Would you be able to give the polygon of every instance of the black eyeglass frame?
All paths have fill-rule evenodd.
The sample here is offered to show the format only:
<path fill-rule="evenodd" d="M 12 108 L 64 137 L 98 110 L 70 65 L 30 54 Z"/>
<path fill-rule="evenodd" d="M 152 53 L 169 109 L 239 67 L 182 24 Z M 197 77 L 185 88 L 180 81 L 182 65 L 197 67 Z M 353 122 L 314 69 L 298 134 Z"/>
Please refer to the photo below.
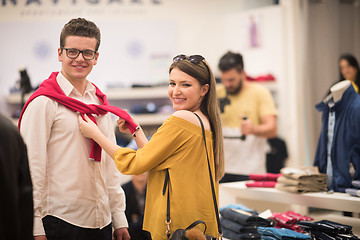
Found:
<path fill-rule="evenodd" d="M 69 48 L 61 47 L 61 49 L 65 50 L 66 54 L 67 57 L 71 59 L 76 59 L 80 54 L 81 53 L 83 58 L 86 60 L 93 60 L 95 57 L 98 51 L 88 50 L 81 50 L 74 48 Z M 75 56 L 77 57 L 71 57 L 68 55 L 68 51 L 71 50 L 79 51 L 77 52 L 79 53 Z M 92 58 L 87 58 L 84 56 L 84 52 L 92 52 L 94 54 Z"/>

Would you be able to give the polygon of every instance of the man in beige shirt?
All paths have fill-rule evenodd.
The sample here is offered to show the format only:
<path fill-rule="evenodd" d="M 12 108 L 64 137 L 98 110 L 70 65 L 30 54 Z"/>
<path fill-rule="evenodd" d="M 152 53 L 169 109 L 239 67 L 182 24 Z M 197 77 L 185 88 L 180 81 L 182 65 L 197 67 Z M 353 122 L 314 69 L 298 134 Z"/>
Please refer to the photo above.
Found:
<path fill-rule="evenodd" d="M 222 110 L 221 119 L 223 128 L 225 159 L 225 175 L 220 182 L 228 182 L 248 180 L 248 176 L 253 173 L 260 174 L 266 173 L 266 152 L 268 147 L 266 139 L 275 137 L 277 129 L 276 118 L 276 109 L 273 99 L 269 90 L 257 83 L 248 81 L 244 67 L 243 56 L 239 53 L 228 52 L 221 57 L 218 65 L 221 72 L 221 78 L 222 84 L 217 90 L 217 96 L 227 104 L 221 106 Z"/>
<path fill-rule="evenodd" d="M 91 148 L 89 139 L 83 137 L 79 131 L 77 114 L 57 101 L 45 96 L 38 96 L 28 104 L 22 116 L 20 131 L 28 147 L 30 169 L 33 183 L 34 211 L 34 236 L 36 240 L 54 239 L 79 240 L 112 240 L 112 227 L 114 231 L 114 240 L 130 239 L 127 229 L 128 225 L 125 216 L 125 196 L 120 184 L 120 176 L 112 159 L 103 151 L 99 162 L 89 158 Z M 64 96 L 78 100 L 86 104 L 101 104 L 96 94 L 96 87 L 86 79 L 93 67 L 97 62 L 99 54 L 97 51 L 100 43 L 100 31 L 94 23 L 82 18 L 70 20 L 64 27 L 60 36 L 60 47 L 58 51 L 58 58 L 62 65 L 61 72 L 52 75 L 63 92 Z M 104 134 L 115 141 L 114 130 L 109 114 L 95 116 L 98 125 Z"/>

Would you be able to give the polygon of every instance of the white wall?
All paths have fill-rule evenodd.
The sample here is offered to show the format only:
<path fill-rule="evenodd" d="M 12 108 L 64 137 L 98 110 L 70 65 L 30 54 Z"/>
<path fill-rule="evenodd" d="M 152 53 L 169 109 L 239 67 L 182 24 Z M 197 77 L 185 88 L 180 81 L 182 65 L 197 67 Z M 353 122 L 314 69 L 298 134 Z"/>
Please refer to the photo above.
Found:
<path fill-rule="evenodd" d="M 114 84 L 127 86 L 133 83 L 155 83 L 161 81 L 166 81 L 168 68 L 174 55 L 179 53 L 192 54 L 202 54 L 208 61 L 216 73 L 217 61 L 227 48 L 224 44 L 225 39 L 233 37 L 223 35 L 223 18 L 229 14 L 247 9 L 272 4 L 269 0 L 253 1 L 241 0 L 216 0 L 208 1 L 174 0 L 170 1 L 164 0 L 115 0 L 111 1 L 93 0 L 60 0 L 56 1 L 34 0 L 4 0 L 5 4 L 0 5 L 0 30 L 1 34 L 0 43 L 1 60 L 0 69 L 0 112 L 10 115 L 5 103 L 5 97 L 8 93 L 9 88 L 19 79 L 18 68 L 22 66 L 27 67 L 33 85 L 37 85 L 48 76 L 51 72 L 60 70 L 61 65 L 57 61 L 57 49 L 59 45 L 59 35 L 63 25 L 72 18 L 81 16 L 93 21 L 99 26 L 102 32 L 102 42 L 100 48 L 100 59 L 89 78 L 103 89 L 109 84 Z"/>
<path fill-rule="evenodd" d="M 307 68 L 306 75 L 304 82 L 307 90 L 304 94 L 307 101 L 306 109 L 307 115 L 305 121 L 310 126 L 307 130 L 308 136 L 309 153 L 313 161 L 321 128 L 321 114 L 315 109 L 315 105 L 323 100 L 329 89 L 335 82 L 339 80 L 339 66 L 338 59 L 341 54 L 348 53 L 353 54 L 360 63 L 360 0 L 352 2 L 331 1 L 311 2 L 308 5 L 308 13 L 307 33 L 306 40 L 309 46 L 306 50 L 306 60 L 305 64 Z"/>

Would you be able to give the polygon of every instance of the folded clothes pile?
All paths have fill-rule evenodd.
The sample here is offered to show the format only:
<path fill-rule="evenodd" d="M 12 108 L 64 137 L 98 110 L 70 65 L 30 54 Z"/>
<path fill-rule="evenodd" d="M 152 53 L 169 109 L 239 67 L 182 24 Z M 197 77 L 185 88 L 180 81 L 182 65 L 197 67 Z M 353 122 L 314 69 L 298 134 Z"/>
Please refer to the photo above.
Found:
<path fill-rule="evenodd" d="M 322 221 L 312 222 L 301 222 L 303 221 L 298 222 L 298 225 L 302 227 L 305 231 L 311 235 L 314 240 L 332 240 L 351 239 L 355 240 L 359 239 L 357 236 L 352 233 L 352 226 L 342 224 L 335 222 L 334 222 L 327 220 L 320 220 Z"/>
<path fill-rule="evenodd" d="M 274 188 L 285 191 L 296 193 L 315 192 L 327 191 L 327 175 L 319 172 L 317 167 L 292 168 L 288 167 L 281 169 L 282 176 L 277 179 L 277 183 Z"/>
<path fill-rule="evenodd" d="M 310 236 L 306 234 L 296 232 L 289 229 L 284 228 L 278 229 L 280 228 L 268 227 L 258 227 L 257 231 L 260 235 L 261 233 L 261 239 L 266 240 L 298 240 L 296 239 L 303 240 L 311 240 Z"/>
<path fill-rule="evenodd" d="M 278 177 L 279 177 L 283 174 L 278 174 L 268 173 L 264 174 L 250 174 L 249 176 L 249 180 L 253 180 L 245 183 L 247 187 L 263 187 L 274 188 L 277 182 Z"/>
<path fill-rule="evenodd" d="M 301 215 L 292 211 L 286 211 L 288 212 L 278 213 L 273 213 L 271 219 L 275 220 L 275 226 L 273 227 L 280 228 L 285 228 L 298 232 L 303 233 L 304 231 L 297 223 L 300 221 L 311 221 L 314 219 L 313 218 L 306 216 Z"/>
<path fill-rule="evenodd" d="M 345 192 L 352 196 L 360 197 L 360 180 L 356 180 L 352 181 L 352 186 L 355 188 L 351 188 L 345 189 Z"/>
<path fill-rule="evenodd" d="M 224 208 L 220 210 L 221 222 L 223 233 L 224 238 L 235 240 L 260 239 L 261 235 L 257 232 L 257 228 L 260 226 L 266 227 L 273 226 L 274 223 L 273 220 L 270 220 L 259 217 L 256 211 L 250 211 L 250 212 L 239 209 L 229 208 Z"/>

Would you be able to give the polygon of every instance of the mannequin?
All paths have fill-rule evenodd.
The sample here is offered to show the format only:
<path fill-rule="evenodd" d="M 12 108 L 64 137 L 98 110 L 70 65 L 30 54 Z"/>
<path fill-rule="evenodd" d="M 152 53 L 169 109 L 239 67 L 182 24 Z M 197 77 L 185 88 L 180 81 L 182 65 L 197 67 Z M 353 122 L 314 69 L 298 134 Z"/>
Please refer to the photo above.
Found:
<path fill-rule="evenodd" d="M 334 102 L 336 102 L 340 101 L 343 95 L 343 94 L 348 88 L 351 84 L 352 83 L 348 80 L 344 80 L 337 83 L 330 88 L 331 95 L 333 98 Z"/>
<path fill-rule="evenodd" d="M 353 87 L 349 87 L 352 83 L 348 80 L 344 80 L 331 87 L 329 96 L 334 101 L 324 100 L 315 106 L 322 114 L 322 126 L 314 162 L 314 166 L 318 166 L 320 172 L 328 174 L 330 184 L 328 190 L 332 190 L 336 192 L 345 192 L 345 189 L 350 188 L 353 180 L 360 180 L 360 129 L 359 125 L 360 119 L 360 97 Z M 354 167 L 355 173 L 353 173 L 352 166 Z"/>

